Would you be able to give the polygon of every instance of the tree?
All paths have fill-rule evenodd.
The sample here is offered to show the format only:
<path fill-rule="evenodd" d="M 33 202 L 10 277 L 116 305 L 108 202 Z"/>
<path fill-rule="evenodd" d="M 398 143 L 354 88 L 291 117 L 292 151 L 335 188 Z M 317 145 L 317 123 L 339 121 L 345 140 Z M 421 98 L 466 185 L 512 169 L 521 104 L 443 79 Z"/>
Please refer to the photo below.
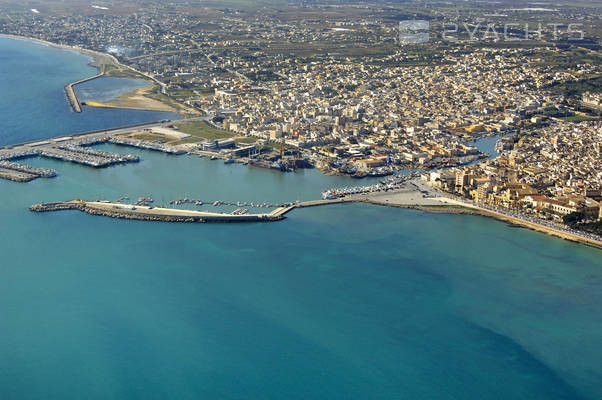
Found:
<path fill-rule="evenodd" d="M 563 219 L 564 224 L 571 226 L 573 226 L 584 220 L 586 217 L 584 213 L 580 212 L 573 212 L 569 214 L 564 216 Z"/>

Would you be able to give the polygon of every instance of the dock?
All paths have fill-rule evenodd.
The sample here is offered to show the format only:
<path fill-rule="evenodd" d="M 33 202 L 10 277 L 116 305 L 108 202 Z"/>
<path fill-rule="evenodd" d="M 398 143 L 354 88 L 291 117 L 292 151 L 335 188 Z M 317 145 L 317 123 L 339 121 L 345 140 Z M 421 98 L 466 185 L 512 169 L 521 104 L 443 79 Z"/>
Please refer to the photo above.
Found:
<path fill-rule="evenodd" d="M 66 210 L 78 210 L 89 214 L 121 219 L 170 222 L 197 222 L 201 223 L 218 222 L 271 222 L 283 220 L 288 213 L 296 208 L 308 207 L 353 202 L 345 199 L 325 200 L 308 201 L 282 205 L 267 213 L 248 214 L 239 210 L 229 213 L 222 213 L 149 206 L 143 203 L 133 204 L 125 204 L 117 202 L 99 201 L 88 201 L 77 199 L 69 201 L 39 204 L 31 206 L 30 211 L 41 213 Z"/>
<path fill-rule="evenodd" d="M 0 178 L 17 182 L 27 182 L 42 177 L 52 177 L 58 174 L 47 171 L 38 170 L 23 164 L 13 163 L 14 161 L 38 157 L 42 157 L 71 162 L 96 168 L 101 168 L 124 163 L 139 162 L 140 158 L 130 154 L 114 154 L 106 152 L 91 150 L 89 147 L 99 144 L 108 143 L 148 150 L 152 150 L 175 155 L 186 154 L 186 151 L 159 143 L 119 137 L 117 135 L 126 134 L 140 130 L 161 127 L 172 121 L 163 120 L 147 123 L 135 124 L 108 130 L 100 130 L 70 135 L 6 146 L 0 146 L 0 160 L 12 163 L 0 165 Z"/>
<path fill-rule="evenodd" d="M 5 160 L 0 160 L 0 178 L 17 182 L 28 182 L 41 177 L 46 178 L 54 177 L 57 175 L 55 171 L 50 169 L 38 168 Z"/>
<path fill-rule="evenodd" d="M 139 162 L 139 157 L 128 154 L 115 154 L 87 149 L 83 147 L 72 145 L 66 145 L 68 146 L 44 147 L 40 152 L 40 156 L 74 163 L 97 168 L 103 168 L 114 165 L 119 164 L 135 162 Z"/>
<path fill-rule="evenodd" d="M 173 147 L 165 144 L 133 139 L 129 138 L 111 136 L 108 140 L 109 143 L 123 146 L 127 146 L 141 149 L 161 152 L 174 155 L 181 155 L 186 153 L 186 151 L 179 149 Z"/>
<path fill-rule="evenodd" d="M 100 137 L 85 138 L 78 140 L 68 137 L 46 141 L 34 142 L 25 147 L 21 147 L 13 150 L 0 152 L 0 179 L 10 180 L 16 182 L 28 182 L 40 178 L 51 178 L 57 176 L 56 170 L 42 168 L 38 168 L 15 162 L 16 161 L 30 158 L 41 157 L 70 162 L 96 168 L 102 168 L 125 163 L 140 162 L 140 157 L 129 154 L 114 154 L 102 151 L 91 150 L 85 146 L 106 142 L 109 139 Z"/>
<path fill-rule="evenodd" d="M 269 213 L 253 214 L 219 213 L 158 207 L 154 207 L 143 205 L 135 205 L 97 201 L 91 202 L 79 199 L 65 202 L 57 202 L 34 205 L 29 208 L 34 212 L 47 212 L 67 210 L 78 210 L 93 215 L 105 216 L 120 219 L 151 221 L 199 223 L 222 222 L 272 222 L 282 220 L 287 212 L 291 211 L 296 206 L 280 207 Z"/>

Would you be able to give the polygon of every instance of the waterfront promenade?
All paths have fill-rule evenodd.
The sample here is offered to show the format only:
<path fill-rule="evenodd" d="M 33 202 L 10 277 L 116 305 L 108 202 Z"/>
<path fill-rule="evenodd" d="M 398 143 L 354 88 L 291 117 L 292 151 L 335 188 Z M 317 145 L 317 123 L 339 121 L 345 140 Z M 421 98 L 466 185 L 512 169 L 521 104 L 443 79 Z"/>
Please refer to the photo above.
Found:
<path fill-rule="evenodd" d="M 406 208 L 413 208 L 431 212 L 475 214 L 493 218 L 560 238 L 602 248 L 602 240 L 594 235 L 576 231 L 560 225 L 525 217 L 517 213 L 512 213 L 502 210 L 487 207 L 463 200 L 452 198 L 418 179 L 413 179 L 402 189 L 385 192 L 379 192 L 362 195 L 349 196 L 344 198 L 347 202 L 363 202 L 377 205 Z"/>

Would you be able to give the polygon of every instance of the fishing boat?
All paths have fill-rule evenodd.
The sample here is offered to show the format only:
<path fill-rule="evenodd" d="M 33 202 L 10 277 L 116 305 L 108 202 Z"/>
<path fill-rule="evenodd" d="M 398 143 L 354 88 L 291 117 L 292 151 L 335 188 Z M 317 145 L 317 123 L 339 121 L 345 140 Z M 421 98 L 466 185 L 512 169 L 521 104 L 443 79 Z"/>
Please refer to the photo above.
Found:
<path fill-rule="evenodd" d="M 334 192 L 329 190 L 327 191 L 322 192 L 322 199 L 327 200 L 332 200 L 337 198 L 337 196 L 333 193 Z"/>

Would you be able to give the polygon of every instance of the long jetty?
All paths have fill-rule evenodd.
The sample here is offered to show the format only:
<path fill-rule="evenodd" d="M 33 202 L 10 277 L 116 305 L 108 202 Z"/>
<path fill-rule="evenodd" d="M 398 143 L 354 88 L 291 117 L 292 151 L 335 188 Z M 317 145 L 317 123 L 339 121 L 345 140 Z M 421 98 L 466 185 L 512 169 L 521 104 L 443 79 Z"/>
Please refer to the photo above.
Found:
<path fill-rule="evenodd" d="M 86 78 L 67 84 L 64 88 L 66 95 L 68 101 L 73 111 L 78 113 L 82 112 L 81 104 L 79 100 L 75 91 L 74 86 L 89 81 L 93 80 L 100 77 L 104 75 L 104 71 L 101 71 L 100 73 L 90 77 Z"/>
<path fill-rule="evenodd" d="M 31 206 L 29 211 L 38 212 L 49 212 L 67 210 L 78 210 L 89 214 L 121 219 L 170 222 L 272 222 L 284 219 L 285 215 L 296 208 L 310 207 L 331 204 L 337 204 L 356 201 L 342 199 L 309 201 L 283 205 L 268 213 L 249 214 L 243 213 L 222 213 L 148 206 L 143 204 L 130 204 L 114 203 L 103 201 L 88 201 L 78 199 L 69 201 L 39 204 Z"/>
<path fill-rule="evenodd" d="M 46 212 L 66 210 L 78 210 L 93 215 L 97 215 L 120 219 L 171 222 L 195 222 L 199 223 L 220 222 L 270 222 L 282 220 L 285 214 L 292 210 L 295 206 L 288 206 L 280 207 L 269 213 L 255 214 L 216 213 L 201 211 L 176 209 L 141 205 L 133 205 L 117 203 L 101 202 L 90 202 L 82 200 L 74 200 L 65 202 L 57 202 L 34 205 L 30 207 L 30 210 L 36 212 Z"/>

